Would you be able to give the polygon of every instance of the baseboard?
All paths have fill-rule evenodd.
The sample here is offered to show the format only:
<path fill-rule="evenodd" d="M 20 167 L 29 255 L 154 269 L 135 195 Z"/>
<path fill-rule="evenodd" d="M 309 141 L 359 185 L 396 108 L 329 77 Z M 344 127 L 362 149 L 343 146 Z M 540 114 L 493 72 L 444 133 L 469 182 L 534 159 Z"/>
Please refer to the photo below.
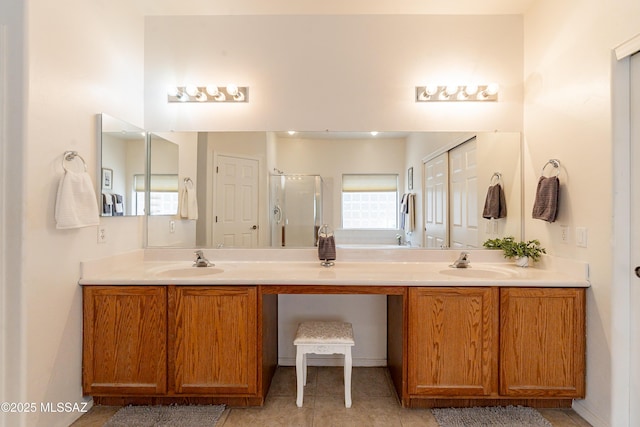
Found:
<path fill-rule="evenodd" d="M 610 427 L 610 424 L 602 419 L 591 411 L 584 403 L 584 400 L 574 400 L 572 405 L 572 409 L 594 427 Z"/>
<path fill-rule="evenodd" d="M 344 362 L 343 363 L 344 358 L 340 356 L 330 357 L 314 357 L 310 355 L 307 355 L 307 362 L 308 366 L 343 366 Z M 387 367 L 387 359 L 376 359 L 354 358 L 352 362 L 352 367 Z M 296 361 L 295 357 L 282 357 L 278 359 L 278 366 L 296 366 Z"/>

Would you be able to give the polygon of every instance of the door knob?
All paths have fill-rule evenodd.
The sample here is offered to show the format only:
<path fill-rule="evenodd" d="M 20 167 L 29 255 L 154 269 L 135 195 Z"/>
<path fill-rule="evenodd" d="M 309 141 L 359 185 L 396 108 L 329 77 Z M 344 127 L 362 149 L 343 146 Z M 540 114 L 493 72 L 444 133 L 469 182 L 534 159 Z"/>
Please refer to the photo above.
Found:
<path fill-rule="evenodd" d="M 635 273 L 637 277 L 640 277 L 640 266 L 636 266 L 638 267 L 635 267 Z"/>
<path fill-rule="evenodd" d="M 250 229 L 254 230 L 258 229 L 258 226 L 257 225 L 253 225 Z"/>

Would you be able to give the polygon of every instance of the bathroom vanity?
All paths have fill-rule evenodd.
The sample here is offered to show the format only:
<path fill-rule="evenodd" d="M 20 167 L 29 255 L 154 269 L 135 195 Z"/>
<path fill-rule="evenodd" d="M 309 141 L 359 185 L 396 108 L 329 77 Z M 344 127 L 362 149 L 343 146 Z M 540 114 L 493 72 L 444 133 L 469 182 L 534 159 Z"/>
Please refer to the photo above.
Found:
<path fill-rule="evenodd" d="M 339 262 L 332 268 L 321 267 L 317 261 L 218 261 L 215 268 L 191 268 L 189 263 L 139 260 L 115 269 L 109 261 L 83 267 L 84 340 L 83 345 L 83 391 L 99 404 L 224 403 L 231 405 L 262 405 L 278 362 L 278 294 L 387 294 L 387 363 L 400 401 L 404 407 L 423 407 L 517 404 L 542 407 L 569 407 L 572 399 L 585 397 L 585 288 L 590 285 L 586 277 L 547 269 L 524 269 L 505 263 L 476 263 L 469 269 L 450 269 L 447 262 L 368 262 L 359 260 Z"/>

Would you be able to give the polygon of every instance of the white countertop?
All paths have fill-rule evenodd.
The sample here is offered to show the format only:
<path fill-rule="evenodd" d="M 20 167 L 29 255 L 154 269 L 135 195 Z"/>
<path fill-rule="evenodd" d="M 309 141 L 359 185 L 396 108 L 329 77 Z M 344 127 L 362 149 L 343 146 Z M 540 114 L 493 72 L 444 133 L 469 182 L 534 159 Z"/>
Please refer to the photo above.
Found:
<path fill-rule="evenodd" d="M 78 282 L 82 285 L 299 285 L 396 286 L 514 286 L 547 287 L 588 287 L 588 265 L 570 260 L 555 260 L 548 256 L 539 266 L 522 268 L 487 251 L 472 252 L 470 268 L 464 269 L 451 268 L 449 258 L 455 259 L 460 251 L 435 251 L 437 255 L 429 255 L 421 262 L 415 253 L 411 256 L 372 252 L 368 255 L 361 250 L 351 254 L 344 252 L 338 254 L 338 259 L 333 267 L 323 267 L 318 260 L 310 261 L 310 253 L 270 253 L 263 250 L 235 252 L 204 252 L 213 263 L 215 267 L 192 267 L 191 250 L 158 253 L 147 250 L 86 262 L 82 266 L 82 276 Z M 408 251 L 395 251 L 406 255 Z M 399 261 L 408 257 L 410 261 Z"/>

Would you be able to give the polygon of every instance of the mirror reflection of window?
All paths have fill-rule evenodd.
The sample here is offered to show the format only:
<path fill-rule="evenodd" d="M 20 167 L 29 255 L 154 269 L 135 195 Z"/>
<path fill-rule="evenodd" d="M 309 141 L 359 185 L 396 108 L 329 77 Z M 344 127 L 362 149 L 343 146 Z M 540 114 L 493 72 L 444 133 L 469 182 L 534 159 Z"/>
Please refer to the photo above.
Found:
<path fill-rule="evenodd" d="M 150 180 L 150 215 L 177 215 L 179 199 L 178 175 L 172 174 L 170 175 L 151 175 Z M 145 199 L 145 175 L 136 175 L 134 178 L 134 195 L 136 215 L 144 215 Z"/>
<path fill-rule="evenodd" d="M 398 229 L 398 174 L 343 174 L 342 179 L 342 227 L 346 229 Z"/>

